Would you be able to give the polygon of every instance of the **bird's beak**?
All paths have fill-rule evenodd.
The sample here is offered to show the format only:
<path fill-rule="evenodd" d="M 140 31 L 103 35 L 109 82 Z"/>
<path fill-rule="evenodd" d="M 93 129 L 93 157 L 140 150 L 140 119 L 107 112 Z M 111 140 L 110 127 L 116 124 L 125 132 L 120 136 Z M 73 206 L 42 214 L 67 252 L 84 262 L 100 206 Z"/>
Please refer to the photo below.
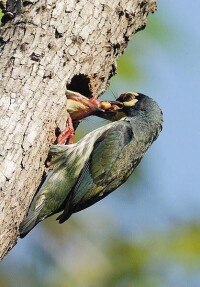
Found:
<path fill-rule="evenodd" d="M 115 105 L 119 107 L 119 108 L 122 107 L 123 107 L 123 103 L 119 101 L 108 101 L 112 104 L 110 105 Z"/>
<path fill-rule="evenodd" d="M 123 110 L 124 107 L 130 107 L 134 105 L 137 101 L 136 99 L 130 100 L 132 101 L 122 102 L 117 100 L 115 101 L 101 101 L 95 98 L 91 98 L 89 99 L 86 97 L 77 92 L 76 92 L 68 90 L 66 92 L 66 96 L 68 100 L 67 104 L 68 104 L 67 108 L 73 121 L 77 121 L 91 115 L 95 115 L 102 118 L 112 121 L 115 121 L 120 119 L 126 116 L 126 115 Z"/>
<path fill-rule="evenodd" d="M 122 103 L 118 101 L 102 101 L 100 104 L 100 108 L 101 106 L 104 110 L 104 112 L 96 112 L 95 115 L 102 118 L 106 119 L 110 121 L 115 121 L 119 120 L 127 115 L 123 112 L 123 103 Z"/>

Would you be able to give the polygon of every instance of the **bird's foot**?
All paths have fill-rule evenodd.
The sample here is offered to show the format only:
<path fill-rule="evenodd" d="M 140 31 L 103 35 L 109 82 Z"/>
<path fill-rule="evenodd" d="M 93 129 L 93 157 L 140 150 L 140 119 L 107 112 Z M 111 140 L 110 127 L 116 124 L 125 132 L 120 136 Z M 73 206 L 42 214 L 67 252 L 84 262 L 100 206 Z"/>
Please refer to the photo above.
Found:
<path fill-rule="evenodd" d="M 55 144 L 73 144 L 74 140 L 74 129 L 72 120 L 70 116 L 69 116 L 67 120 L 67 124 L 66 127 L 60 134 L 56 139 Z"/>

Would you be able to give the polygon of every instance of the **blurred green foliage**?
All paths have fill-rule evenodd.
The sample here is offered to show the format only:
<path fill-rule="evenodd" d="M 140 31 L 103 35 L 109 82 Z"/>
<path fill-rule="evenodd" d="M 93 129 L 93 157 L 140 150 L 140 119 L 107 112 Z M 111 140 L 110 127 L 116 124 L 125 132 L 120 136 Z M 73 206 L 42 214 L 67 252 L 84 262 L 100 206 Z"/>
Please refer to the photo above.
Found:
<path fill-rule="evenodd" d="M 125 78 L 127 79 L 125 80 L 130 80 L 134 79 L 136 80 L 140 77 L 139 70 L 137 66 L 137 64 L 132 57 L 130 51 L 126 51 L 128 52 L 126 53 L 119 58 L 118 63 L 117 73 L 120 77 Z M 131 59 L 133 60 L 131 62 L 130 59 Z"/>
<path fill-rule="evenodd" d="M 0 10 L 0 22 L 1 20 L 1 19 L 3 15 L 3 13 L 1 9 Z"/>
<path fill-rule="evenodd" d="M 17 286 L 30 286 L 51 287 L 55 286 L 64 287 L 108 287 L 112 286 L 119 287 L 133 287 L 131 286 L 143 287 L 150 286 L 155 287 L 166 286 L 168 277 L 172 271 L 176 266 L 180 266 L 185 274 L 192 272 L 198 272 L 198 268 L 200 259 L 200 226 L 194 224 L 174 230 L 164 234 L 156 234 L 138 242 L 117 238 L 109 234 L 109 236 L 101 247 L 94 241 L 90 241 L 90 235 L 84 235 L 80 232 L 79 227 L 70 222 L 63 238 L 68 242 L 65 247 L 65 243 L 59 240 L 60 234 L 56 232 L 54 240 L 51 239 L 51 232 L 47 232 L 45 236 L 49 240 L 46 242 L 40 242 L 41 238 L 33 243 L 32 249 L 27 255 L 33 260 L 27 264 L 22 261 L 16 264 L 15 260 L 9 267 L 9 270 L 0 270 L 0 287 Z M 74 261 L 73 263 L 69 264 L 69 260 Z M 76 245 L 79 241 L 80 246 Z"/>

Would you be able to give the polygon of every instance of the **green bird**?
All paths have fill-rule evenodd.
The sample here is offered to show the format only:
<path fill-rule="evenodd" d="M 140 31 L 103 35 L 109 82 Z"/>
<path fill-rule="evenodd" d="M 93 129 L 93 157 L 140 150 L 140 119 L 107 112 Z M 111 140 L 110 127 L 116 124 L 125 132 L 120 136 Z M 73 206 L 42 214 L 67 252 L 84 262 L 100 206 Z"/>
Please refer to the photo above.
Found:
<path fill-rule="evenodd" d="M 48 175 L 39 192 L 35 205 L 34 210 L 22 223 L 20 227 L 20 237 L 22 238 L 35 226 L 41 221 L 56 213 L 62 212 L 57 219 L 61 223 L 67 220 L 72 214 L 80 211 L 92 205 L 105 197 L 125 182 L 137 166 L 145 153 L 149 147 L 158 136 L 162 128 L 163 119 L 161 110 L 156 102 L 149 97 L 139 93 L 132 92 L 122 94 L 116 101 L 117 105 L 121 108 L 116 110 L 116 113 L 120 113 L 119 120 L 108 124 L 89 133 L 76 143 L 69 145 L 53 145 L 50 150 L 53 156 L 52 164 L 55 165 L 53 169 Z"/>

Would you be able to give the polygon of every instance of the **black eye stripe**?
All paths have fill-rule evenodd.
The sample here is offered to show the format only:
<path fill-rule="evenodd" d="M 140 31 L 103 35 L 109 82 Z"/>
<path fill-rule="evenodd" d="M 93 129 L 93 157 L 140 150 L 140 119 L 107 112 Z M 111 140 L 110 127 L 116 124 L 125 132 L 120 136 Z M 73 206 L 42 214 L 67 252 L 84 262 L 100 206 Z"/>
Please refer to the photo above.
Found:
<path fill-rule="evenodd" d="M 124 97 L 124 101 L 127 101 L 131 100 L 135 98 L 133 94 L 129 93 L 127 93 Z"/>
<path fill-rule="evenodd" d="M 131 93 L 130 93 L 125 94 L 129 97 L 133 97 L 134 95 Z"/>

